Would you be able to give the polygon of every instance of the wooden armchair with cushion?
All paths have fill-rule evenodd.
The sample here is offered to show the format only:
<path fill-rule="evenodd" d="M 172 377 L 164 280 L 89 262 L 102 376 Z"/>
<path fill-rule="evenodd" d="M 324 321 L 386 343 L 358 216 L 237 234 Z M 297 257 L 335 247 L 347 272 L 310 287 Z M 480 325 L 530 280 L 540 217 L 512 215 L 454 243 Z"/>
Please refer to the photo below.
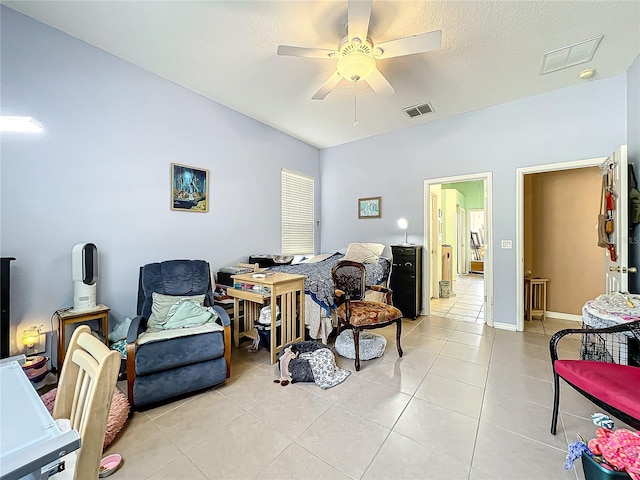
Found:
<path fill-rule="evenodd" d="M 554 402 L 551 427 L 551 433 L 555 435 L 559 408 L 560 386 L 560 378 L 599 407 L 634 428 L 640 428 L 640 368 L 638 348 L 640 341 L 640 319 L 630 322 L 603 328 L 564 329 L 558 332 L 550 338 L 550 352 L 554 377 Z M 558 344 L 564 337 L 578 335 L 581 343 L 580 360 L 558 359 Z"/>
<path fill-rule="evenodd" d="M 347 260 L 342 260 L 335 265 L 332 270 L 332 276 L 334 284 L 337 308 L 338 326 L 338 334 L 341 325 L 354 331 L 355 365 L 356 371 L 360 371 L 359 334 L 364 329 L 372 329 L 384 327 L 396 322 L 396 343 L 399 356 L 402 357 L 403 353 L 400 342 L 403 313 L 391 304 L 391 290 L 380 286 L 371 286 L 369 289 L 382 293 L 386 302 L 365 301 L 365 296 L 367 289 L 365 282 L 366 267 L 361 263 Z"/>

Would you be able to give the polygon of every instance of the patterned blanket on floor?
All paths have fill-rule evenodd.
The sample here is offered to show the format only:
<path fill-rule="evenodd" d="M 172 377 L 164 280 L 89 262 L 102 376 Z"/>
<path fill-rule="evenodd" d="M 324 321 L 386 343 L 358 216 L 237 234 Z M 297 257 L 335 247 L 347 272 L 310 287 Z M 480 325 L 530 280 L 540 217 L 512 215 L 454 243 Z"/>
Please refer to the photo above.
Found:
<path fill-rule="evenodd" d="M 333 352 L 327 348 L 323 348 L 313 351 L 299 354 L 298 358 L 307 360 L 311 367 L 315 382 L 320 388 L 325 389 L 336 386 L 344 381 L 351 373 L 349 370 L 342 369 L 336 365 Z"/>

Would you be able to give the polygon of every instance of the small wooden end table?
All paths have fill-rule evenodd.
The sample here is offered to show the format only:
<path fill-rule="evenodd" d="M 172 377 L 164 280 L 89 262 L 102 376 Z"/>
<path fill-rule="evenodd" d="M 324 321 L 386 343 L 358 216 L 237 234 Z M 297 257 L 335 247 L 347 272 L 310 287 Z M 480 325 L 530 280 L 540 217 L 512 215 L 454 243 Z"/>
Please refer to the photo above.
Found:
<path fill-rule="evenodd" d="M 67 325 L 97 320 L 100 331 L 101 339 L 108 347 L 108 315 L 110 308 L 99 303 L 95 308 L 84 310 L 76 310 L 72 309 L 61 311 L 57 313 L 58 323 L 57 340 L 57 368 L 60 373 L 65 356 L 66 350 L 66 343 L 65 334 Z"/>
<path fill-rule="evenodd" d="M 531 321 L 533 316 L 541 316 L 544 322 L 546 319 L 546 309 L 547 287 L 547 283 L 549 280 L 545 278 L 525 278 L 525 318 Z"/>
<path fill-rule="evenodd" d="M 271 308 L 271 324 L 270 345 L 271 363 L 276 364 L 276 354 L 287 344 L 304 340 L 305 333 L 305 320 L 304 315 L 305 309 L 304 286 L 305 276 L 278 272 L 259 272 L 255 274 L 241 274 L 232 276 L 235 284 L 258 285 L 270 288 L 270 293 L 258 292 L 252 289 L 228 288 L 226 293 L 234 299 L 234 326 L 235 346 L 238 347 L 240 336 L 249 336 L 246 334 L 254 329 L 254 322 L 258 319 L 261 306 L 269 303 L 273 306 L 279 305 L 281 313 L 281 326 L 280 335 L 277 335 L 277 313 L 276 308 Z M 244 315 L 243 330 L 240 332 L 239 317 L 239 301 L 244 300 Z M 253 275 L 265 275 L 257 278 Z"/>

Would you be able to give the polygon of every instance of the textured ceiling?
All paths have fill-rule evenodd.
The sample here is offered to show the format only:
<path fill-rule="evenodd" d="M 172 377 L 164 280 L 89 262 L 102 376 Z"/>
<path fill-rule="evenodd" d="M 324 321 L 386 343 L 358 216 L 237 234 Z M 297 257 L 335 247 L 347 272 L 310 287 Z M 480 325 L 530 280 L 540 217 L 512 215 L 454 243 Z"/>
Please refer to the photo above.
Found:
<path fill-rule="evenodd" d="M 435 30 L 442 30 L 442 48 L 436 51 L 378 61 L 378 67 L 397 91 L 390 97 L 376 96 L 366 84 L 343 81 L 323 102 L 310 99 L 335 69 L 335 60 L 276 56 L 278 44 L 335 49 L 344 35 L 347 16 L 347 0 L 333 1 L 5 1 L 1 3 L 220 103 L 318 147 L 331 146 L 581 83 L 578 73 L 586 68 L 596 68 L 596 75 L 590 81 L 626 72 L 640 51 L 640 1 L 373 1 L 369 36 L 377 43 Z M 604 34 L 593 61 L 544 75 L 539 74 L 543 53 Z M 412 120 L 401 109 L 425 102 L 430 102 L 435 112 Z M 358 99 L 358 127 L 354 127 L 354 93 Z"/>

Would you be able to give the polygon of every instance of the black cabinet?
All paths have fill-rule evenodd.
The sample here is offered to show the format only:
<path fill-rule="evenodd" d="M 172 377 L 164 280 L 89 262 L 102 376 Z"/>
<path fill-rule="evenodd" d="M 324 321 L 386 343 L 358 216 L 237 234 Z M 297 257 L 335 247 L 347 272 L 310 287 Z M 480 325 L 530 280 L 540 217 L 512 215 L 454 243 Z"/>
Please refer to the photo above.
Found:
<path fill-rule="evenodd" d="M 401 310 L 405 318 L 415 318 L 420 314 L 422 298 L 422 245 L 391 245 L 393 261 L 390 280 L 390 287 L 393 291 L 393 302 L 395 306 Z"/>
<path fill-rule="evenodd" d="M 2 257 L 0 260 L 0 319 L 0 358 L 5 358 L 10 356 L 10 328 L 11 324 L 10 311 L 10 262 L 16 258 L 12 257 Z"/>

